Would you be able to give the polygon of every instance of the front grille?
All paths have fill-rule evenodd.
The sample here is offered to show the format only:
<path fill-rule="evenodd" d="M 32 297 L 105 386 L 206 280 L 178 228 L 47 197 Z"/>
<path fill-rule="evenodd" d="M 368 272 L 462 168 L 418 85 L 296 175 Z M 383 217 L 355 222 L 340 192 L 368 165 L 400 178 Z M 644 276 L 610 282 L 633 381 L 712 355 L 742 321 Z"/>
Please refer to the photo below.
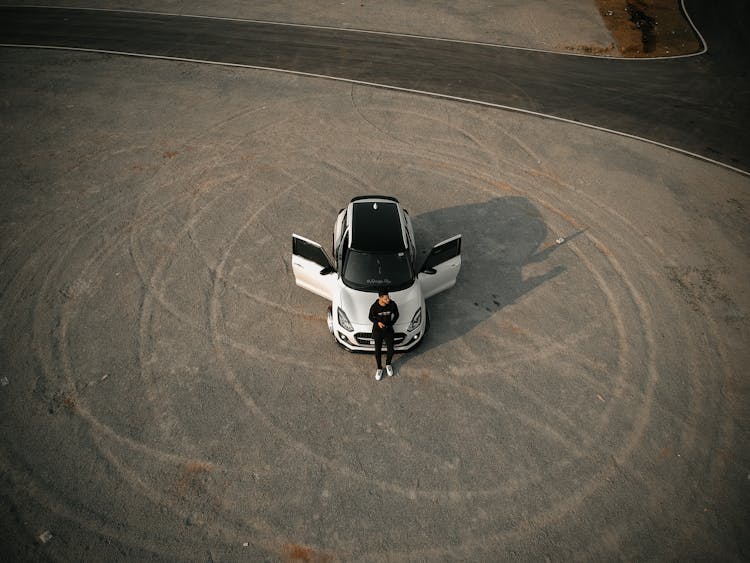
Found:
<path fill-rule="evenodd" d="M 355 334 L 354 336 L 358 344 L 364 346 L 374 346 L 373 336 L 371 332 L 364 333 L 360 332 Z M 394 333 L 394 345 L 398 345 L 402 343 L 406 337 L 406 333 Z"/>

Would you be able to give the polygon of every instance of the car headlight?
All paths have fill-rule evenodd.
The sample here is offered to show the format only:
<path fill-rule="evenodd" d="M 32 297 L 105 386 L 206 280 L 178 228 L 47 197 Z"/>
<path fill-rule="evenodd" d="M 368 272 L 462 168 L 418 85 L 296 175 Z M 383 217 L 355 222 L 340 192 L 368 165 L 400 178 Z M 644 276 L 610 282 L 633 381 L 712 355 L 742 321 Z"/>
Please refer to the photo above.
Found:
<path fill-rule="evenodd" d="M 416 329 L 421 323 L 421 315 L 422 317 L 421 307 L 417 309 L 417 310 L 413 316 L 411 321 L 408 327 L 408 331 L 412 331 Z"/>
<path fill-rule="evenodd" d="M 340 306 L 337 310 L 338 322 L 344 329 L 348 331 L 352 331 L 353 327 L 346 314 Z"/>

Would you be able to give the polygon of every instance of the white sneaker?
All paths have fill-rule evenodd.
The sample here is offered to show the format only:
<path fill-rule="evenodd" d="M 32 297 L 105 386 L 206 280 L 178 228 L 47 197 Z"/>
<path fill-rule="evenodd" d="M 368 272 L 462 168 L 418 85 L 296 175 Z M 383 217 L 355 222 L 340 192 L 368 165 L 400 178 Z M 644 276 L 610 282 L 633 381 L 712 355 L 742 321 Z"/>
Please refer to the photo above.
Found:
<path fill-rule="evenodd" d="M 378 369 L 377 368 L 375 377 L 376 381 L 380 381 L 382 379 L 383 375 L 383 371 L 382 369 Z"/>
<path fill-rule="evenodd" d="M 391 377 L 394 375 L 394 371 L 391 365 L 386 365 L 386 372 L 389 377 Z"/>

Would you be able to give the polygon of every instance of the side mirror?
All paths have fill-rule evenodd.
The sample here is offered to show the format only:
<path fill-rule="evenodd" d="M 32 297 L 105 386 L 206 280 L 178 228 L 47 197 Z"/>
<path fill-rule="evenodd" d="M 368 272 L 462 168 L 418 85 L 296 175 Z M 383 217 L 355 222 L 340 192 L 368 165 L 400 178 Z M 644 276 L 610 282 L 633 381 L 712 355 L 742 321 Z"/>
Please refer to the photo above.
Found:
<path fill-rule="evenodd" d="M 331 267 L 325 267 L 320 270 L 320 275 L 328 275 L 335 272 L 335 269 Z"/>
<path fill-rule="evenodd" d="M 432 268 L 423 268 L 420 273 L 424 273 L 429 275 L 433 275 L 437 273 L 436 269 Z"/>

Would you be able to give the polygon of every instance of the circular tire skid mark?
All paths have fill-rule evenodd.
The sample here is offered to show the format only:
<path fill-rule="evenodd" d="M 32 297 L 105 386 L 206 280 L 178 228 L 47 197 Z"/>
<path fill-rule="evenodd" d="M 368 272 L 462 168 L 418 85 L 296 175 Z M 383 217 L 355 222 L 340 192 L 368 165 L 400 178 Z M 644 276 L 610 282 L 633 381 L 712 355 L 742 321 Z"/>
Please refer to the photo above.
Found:
<path fill-rule="evenodd" d="M 166 556 L 178 551 L 201 559 L 204 545 L 240 545 L 250 538 L 257 553 L 284 554 L 284 546 L 299 543 L 333 559 L 471 558 L 499 553 L 503 545 L 526 545 L 552 524 L 564 531 L 567 519 L 618 488 L 636 484 L 659 499 L 660 482 L 651 478 L 660 450 L 668 447 L 716 468 L 677 409 L 655 414 L 656 405 L 684 404 L 699 421 L 718 408 L 716 384 L 700 376 L 711 368 L 733 376 L 713 320 L 684 312 L 660 269 L 669 255 L 618 210 L 575 188 L 543 166 L 518 117 L 508 120 L 493 110 L 333 84 L 312 98 L 264 104 L 265 114 L 292 115 L 285 120 L 268 117 L 268 129 L 249 139 L 236 132 L 257 120 L 261 110 L 231 112 L 181 147 L 192 162 L 170 156 L 137 197 L 104 200 L 52 235 L 63 242 L 63 251 L 33 250 L 4 294 L 16 298 L 30 278 L 39 285 L 31 320 L 33 350 L 51 403 L 77 424 L 77 443 L 92 446 L 105 475 L 97 485 L 116 484 L 115 499 L 133 497 L 188 527 L 152 533 L 153 517 L 122 526 L 119 513 L 79 507 L 74 491 L 62 492 L 51 479 L 26 477 L 22 462 L 2 456 L 12 478 L 57 514 L 118 542 Z M 294 286 L 289 263 L 289 236 L 293 230 L 327 245 L 336 211 L 354 195 L 381 192 L 396 194 L 412 213 L 421 249 L 461 231 L 466 259 L 456 288 L 431 300 L 432 331 L 420 350 L 397 359 L 397 377 L 375 386 L 370 356 L 347 355 L 334 347 L 324 323 L 324 302 Z M 304 131 L 321 127 L 327 140 L 319 146 L 280 141 L 291 127 Z M 706 338 L 719 348 L 716 357 L 701 357 L 695 331 L 684 328 L 699 318 Z M 679 374 L 686 381 L 679 396 L 666 397 L 665 374 Z M 622 531 L 613 523 L 598 547 L 605 554 Z M 721 425 L 711 430 L 719 445 L 731 442 L 731 428 Z M 663 355 L 663 340 L 683 344 L 684 356 Z M 667 308 L 684 321 L 666 329 L 659 314 Z M 303 80 L 280 79 L 287 88 Z M 269 147 L 258 151 L 261 135 Z"/>

